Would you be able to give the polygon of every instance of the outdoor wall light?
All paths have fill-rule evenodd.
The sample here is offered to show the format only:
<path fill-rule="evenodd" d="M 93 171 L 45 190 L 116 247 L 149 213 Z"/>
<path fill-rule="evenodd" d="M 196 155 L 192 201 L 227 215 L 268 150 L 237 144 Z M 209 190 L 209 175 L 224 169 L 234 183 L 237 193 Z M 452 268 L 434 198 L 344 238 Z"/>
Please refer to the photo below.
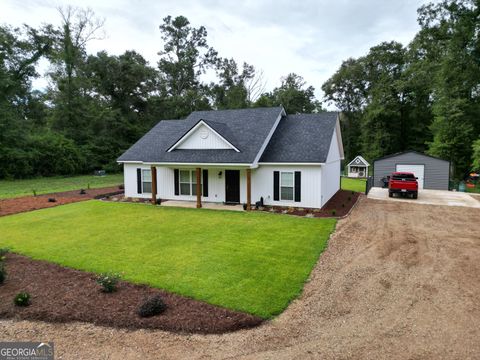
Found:
<path fill-rule="evenodd" d="M 218 173 L 218 177 L 221 178 L 222 176 L 222 171 L 221 171 Z"/>

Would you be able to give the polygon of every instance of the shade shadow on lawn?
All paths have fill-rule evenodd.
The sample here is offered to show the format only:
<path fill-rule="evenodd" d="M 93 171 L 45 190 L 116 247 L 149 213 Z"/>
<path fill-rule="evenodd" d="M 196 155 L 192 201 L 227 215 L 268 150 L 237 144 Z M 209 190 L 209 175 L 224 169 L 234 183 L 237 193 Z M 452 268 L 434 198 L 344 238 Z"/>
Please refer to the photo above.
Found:
<path fill-rule="evenodd" d="M 267 318 L 280 314 L 301 291 L 304 283 L 325 246 L 337 222 L 333 219 L 313 219 L 271 214 L 155 207 L 150 205 L 89 201 L 0 218 L 0 247 L 9 246 L 13 251 L 38 259 L 45 260 L 76 269 L 94 272 L 123 272 L 125 280 L 148 285 L 213 304 Z"/>

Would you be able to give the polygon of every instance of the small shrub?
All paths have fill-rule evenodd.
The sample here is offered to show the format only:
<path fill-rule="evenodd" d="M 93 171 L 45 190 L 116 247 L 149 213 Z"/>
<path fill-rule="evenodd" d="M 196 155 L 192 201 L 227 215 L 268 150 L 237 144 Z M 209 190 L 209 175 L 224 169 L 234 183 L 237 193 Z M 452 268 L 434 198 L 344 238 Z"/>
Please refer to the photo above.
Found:
<path fill-rule="evenodd" d="M 121 278 L 120 274 L 114 273 L 105 273 L 100 275 L 99 275 L 96 280 L 97 283 L 102 287 L 102 291 L 106 293 L 111 293 L 116 291 L 118 282 Z"/>
<path fill-rule="evenodd" d="M 335 216 L 336 215 L 336 211 L 334 208 L 331 212 L 332 216 Z"/>
<path fill-rule="evenodd" d="M 4 283 L 5 280 L 7 275 L 4 264 L 3 262 L 0 262 L 0 285 Z"/>
<path fill-rule="evenodd" d="M 33 196 L 36 197 L 37 195 L 37 193 L 35 189 L 32 189 Z"/>
<path fill-rule="evenodd" d="M 86 193 L 85 189 L 81 189 L 79 194 L 82 195 L 86 194 Z"/>
<path fill-rule="evenodd" d="M 48 198 L 48 202 L 53 202 L 51 203 L 58 201 L 54 198 Z"/>
<path fill-rule="evenodd" d="M 15 296 L 13 301 L 16 306 L 22 306 L 24 307 L 30 305 L 30 294 L 29 294 L 26 292 L 21 292 Z"/>
<path fill-rule="evenodd" d="M 3 261 L 5 259 L 5 255 L 9 252 L 10 252 L 10 249 L 8 248 L 0 248 L 0 261 Z"/>
<path fill-rule="evenodd" d="M 354 195 L 356 193 L 353 191 L 351 191 L 351 194 Z"/>
<path fill-rule="evenodd" d="M 149 317 L 163 313 L 166 309 L 166 305 L 160 296 L 161 295 L 155 295 L 153 296 L 148 298 L 144 300 L 144 301 L 140 306 L 137 311 L 137 314 L 141 317 Z"/>

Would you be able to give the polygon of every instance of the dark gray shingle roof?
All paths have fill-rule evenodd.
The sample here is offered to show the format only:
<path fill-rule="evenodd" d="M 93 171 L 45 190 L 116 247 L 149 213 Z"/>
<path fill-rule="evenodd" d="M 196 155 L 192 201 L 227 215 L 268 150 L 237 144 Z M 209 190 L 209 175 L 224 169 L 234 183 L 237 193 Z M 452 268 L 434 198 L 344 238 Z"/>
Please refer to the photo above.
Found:
<path fill-rule="evenodd" d="M 261 162 L 325 162 L 327 158 L 331 141 L 337 118 L 337 112 L 324 112 L 316 114 L 307 114 L 289 115 L 281 120 L 260 161 Z"/>
<path fill-rule="evenodd" d="M 193 162 L 210 163 L 252 163 L 278 117 L 284 109 L 280 107 L 262 108 L 231 110 L 209 111 L 195 111 L 184 120 L 164 120 L 160 122 L 123 154 L 119 157 L 117 161 L 172 162 L 182 162 L 189 163 Z M 240 153 L 233 150 L 180 150 L 176 149 L 170 152 L 166 151 L 172 146 L 201 119 L 208 124 L 240 150 Z"/>

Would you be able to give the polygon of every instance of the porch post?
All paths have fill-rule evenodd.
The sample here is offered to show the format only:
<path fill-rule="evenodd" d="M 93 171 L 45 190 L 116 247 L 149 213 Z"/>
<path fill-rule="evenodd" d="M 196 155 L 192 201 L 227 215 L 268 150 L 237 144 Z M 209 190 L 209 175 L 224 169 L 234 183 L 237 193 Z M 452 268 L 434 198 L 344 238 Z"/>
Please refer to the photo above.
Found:
<path fill-rule="evenodd" d="M 246 170 L 246 175 L 247 193 L 246 191 L 247 197 L 247 211 L 250 211 L 251 209 L 251 170 L 252 169 L 248 168 Z"/>
<path fill-rule="evenodd" d="M 156 168 L 155 166 L 151 166 L 151 179 L 152 183 L 151 188 L 151 197 L 152 195 L 151 201 L 154 206 L 156 204 L 157 186 L 157 175 Z"/>
<path fill-rule="evenodd" d="M 201 194 L 202 190 L 201 185 L 201 168 L 196 168 L 196 206 L 197 208 L 201 208 L 202 207 L 201 200 Z"/>

